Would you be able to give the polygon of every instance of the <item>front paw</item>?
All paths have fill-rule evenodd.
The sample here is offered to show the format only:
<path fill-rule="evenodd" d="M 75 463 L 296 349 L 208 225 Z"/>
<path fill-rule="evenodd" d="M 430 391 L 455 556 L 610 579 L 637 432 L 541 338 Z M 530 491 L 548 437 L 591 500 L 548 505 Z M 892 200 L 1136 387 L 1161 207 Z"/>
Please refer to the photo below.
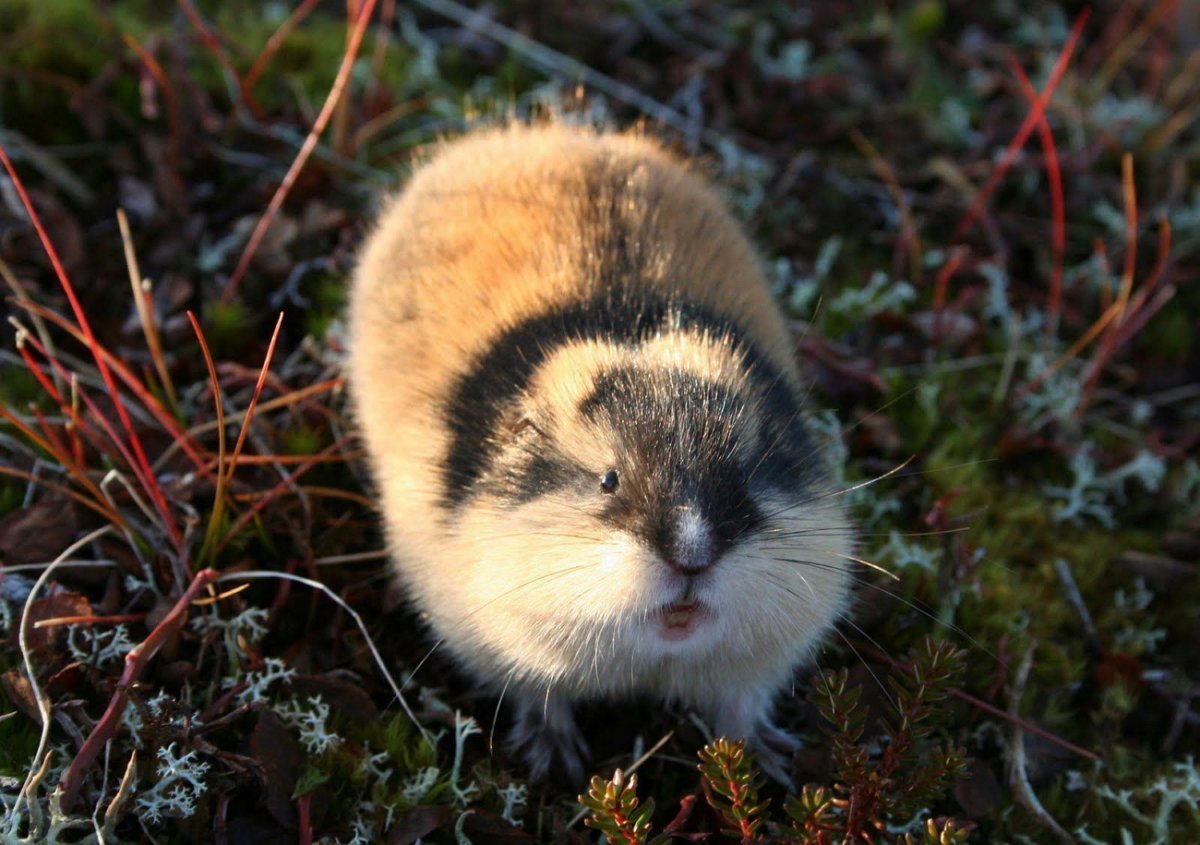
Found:
<path fill-rule="evenodd" d="M 790 734 L 769 723 L 763 723 L 754 736 L 747 738 L 747 747 L 754 751 L 757 765 L 766 774 L 790 792 L 794 790 L 794 783 L 790 774 L 794 759 L 795 752 L 802 747 L 802 743 Z"/>
<path fill-rule="evenodd" d="M 552 694 L 518 695 L 516 720 L 508 739 L 508 750 L 522 755 L 526 764 L 530 781 L 544 781 L 552 768 L 560 767 L 576 786 L 584 783 L 584 761 L 590 757 L 590 751 L 575 721 L 570 703 L 560 696 Z"/>
<path fill-rule="evenodd" d="M 795 752 L 802 747 L 800 741 L 773 724 L 770 715 L 770 700 L 754 697 L 736 699 L 726 702 L 717 709 L 714 721 L 716 735 L 734 739 L 745 738 L 747 749 L 754 752 L 758 767 L 772 779 L 790 790 L 794 786 L 790 774 Z"/>

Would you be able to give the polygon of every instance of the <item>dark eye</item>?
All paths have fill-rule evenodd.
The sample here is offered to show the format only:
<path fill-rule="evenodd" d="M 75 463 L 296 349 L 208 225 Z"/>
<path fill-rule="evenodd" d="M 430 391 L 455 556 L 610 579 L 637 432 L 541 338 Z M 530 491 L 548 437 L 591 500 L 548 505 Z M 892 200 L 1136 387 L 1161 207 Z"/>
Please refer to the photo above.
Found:
<path fill-rule="evenodd" d="M 601 490 L 606 494 L 611 494 L 615 492 L 619 485 L 619 478 L 616 469 L 610 469 L 601 477 L 600 484 Z"/>

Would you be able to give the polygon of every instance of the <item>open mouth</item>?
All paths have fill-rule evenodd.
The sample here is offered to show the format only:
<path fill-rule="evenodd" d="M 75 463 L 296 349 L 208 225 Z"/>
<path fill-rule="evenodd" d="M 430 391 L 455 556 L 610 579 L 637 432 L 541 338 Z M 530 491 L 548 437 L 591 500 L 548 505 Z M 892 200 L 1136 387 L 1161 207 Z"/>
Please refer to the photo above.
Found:
<path fill-rule="evenodd" d="M 694 615 L 699 612 L 700 607 L 694 599 L 686 603 L 674 603 L 664 607 L 662 613 L 665 626 L 669 628 L 686 627 L 691 621 Z"/>
<path fill-rule="evenodd" d="M 660 633 L 665 639 L 677 640 L 686 638 L 696 629 L 708 613 L 708 608 L 693 597 L 688 596 L 681 600 L 663 606 L 658 613 L 661 624 Z"/>

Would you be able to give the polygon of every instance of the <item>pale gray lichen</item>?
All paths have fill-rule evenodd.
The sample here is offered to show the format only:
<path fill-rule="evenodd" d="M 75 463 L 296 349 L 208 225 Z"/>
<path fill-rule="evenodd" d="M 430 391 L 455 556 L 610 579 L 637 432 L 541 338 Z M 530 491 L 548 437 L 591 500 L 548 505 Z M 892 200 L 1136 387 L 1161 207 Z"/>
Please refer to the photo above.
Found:
<path fill-rule="evenodd" d="M 99 629 L 88 626 L 72 625 L 67 626 L 67 647 L 74 660 L 102 669 L 111 664 L 119 664 L 136 645 L 130 638 L 127 627 L 121 623 L 108 630 Z"/>
<path fill-rule="evenodd" d="M 454 797 L 457 805 L 465 808 L 480 791 L 478 784 L 474 783 L 462 784 L 462 765 L 465 747 L 465 740 L 471 736 L 483 733 L 475 719 L 463 715 L 455 710 L 454 733 L 455 751 L 450 780 L 450 790 Z"/>
<path fill-rule="evenodd" d="M 251 607 L 228 619 L 221 618 L 219 614 L 215 613 L 194 616 L 188 624 L 193 631 L 200 633 L 210 630 L 218 630 L 223 632 L 229 641 L 236 642 L 239 637 L 250 643 L 259 642 L 267 633 L 266 621 L 270 613 L 266 608 Z"/>
<path fill-rule="evenodd" d="M 769 20 L 761 20 L 756 25 L 751 39 L 750 50 L 751 57 L 765 76 L 782 78 L 791 81 L 799 81 L 804 79 L 811 73 L 812 44 L 804 39 L 796 39 L 782 44 L 774 56 L 771 51 L 771 43 L 776 39 L 777 27 Z"/>
<path fill-rule="evenodd" d="M 912 567 L 929 572 L 936 572 L 943 555 L 942 549 L 930 547 L 907 541 L 898 531 L 892 529 L 887 542 L 880 550 L 880 557 L 889 561 L 895 571 Z"/>
<path fill-rule="evenodd" d="M 916 298 L 916 291 L 909 282 L 902 280 L 893 280 L 890 275 L 877 269 L 869 278 L 866 284 L 859 288 L 848 288 L 832 299 L 829 304 L 829 311 L 836 315 L 860 320 L 888 311 L 900 311 Z"/>
<path fill-rule="evenodd" d="M 409 803 L 416 805 L 424 802 L 430 792 L 437 784 L 441 776 L 441 771 L 437 767 L 432 766 L 421 769 L 408 777 L 401 786 L 401 796 Z"/>
<path fill-rule="evenodd" d="M 386 785 L 394 773 L 394 769 L 384 764 L 391 762 L 391 757 L 387 751 L 383 751 L 372 754 L 369 743 L 365 743 L 364 748 L 364 755 L 359 765 L 360 773 L 365 777 L 374 779 L 378 784 Z"/>
<path fill-rule="evenodd" d="M 156 778 L 154 785 L 137 799 L 135 806 L 141 819 L 148 825 L 156 825 L 166 818 L 188 818 L 195 812 L 197 799 L 208 789 L 203 777 L 209 770 L 209 764 L 200 760 L 194 750 L 178 756 L 174 751 L 175 742 L 159 748 L 157 753 Z"/>
<path fill-rule="evenodd" d="M 1035 388 L 1021 393 L 1016 403 L 1018 414 L 1022 421 L 1030 425 L 1036 424 L 1045 416 L 1062 423 L 1068 423 L 1073 419 L 1082 401 L 1082 395 L 1078 361 L 1069 361 L 1054 371 L 1048 371 L 1049 363 L 1044 355 L 1036 353 L 1030 356 L 1027 371 L 1029 378 L 1037 383 Z"/>
<path fill-rule="evenodd" d="M 367 800 L 359 803 L 359 814 L 351 822 L 352 837 L 342 845 L 370 845 L 379 841 L 375 824 L 371 817 L 375 814 L 375 806 Z"/>
<path fill-rule="evenodd" d="M 1081 522 L 1090 517 L 1107 527 L 1115 526 L 1115 518 L 1110 501 L 1114 500 L 1119 504 L 1126 502 L 1125 483 L 1133 478 L 1149 492 L 1156 492 L 1160 489 L 1166 470 L 1163 459 L 1143 449 L 1130 461 L 1108 472 L 1098 472 L 1089 444 L 1072 454 L 1069 466 L 1072 474 L 1071 486 L 1044 485 L 1042 489 L 1045 494 L 1062 502 L 1051 515 L 1056 522 Z"/>
<path fill-rule="evenodd" d="M 528 787 L 522 784 L 510 783 L 496 791 L 503 803 L 503 808 L 501 814 L 502 818 L 512 824 L 519 825 L 521 813 L 518 808 L 522 808 L 526 805 L 528 798 Z"/>
<path fill-rule="evenodd" d="M 828 276 L 841 250 L 842 240 L 841 236 L 833 235 L 823 241 L 819 248 L 810 274 L 794 276 L 791 272 L 791 263 L 786 259 L 779 259 L 775 266 L 777 288 L 781 291 L 786 291 L 786 299 L 790 313 L 807 318 L 812 316 L 824 281 Z"/>
<path fill-rule="evenodd" d="M 1113 634 L 1113 649 L 1119 652 L 1140 655 L 1154 652 L 1167 636 L 1167 630 L 1157 627 L 1144 627 L 1127 623 Z M 1144 579 L 1138 576 L 1128 591 L 1124 588 L 1117 588 L 1113 595 L 1113 606 L 1119 618 L 1132 621 L 1144 615 L 1154 598 L 1154 594 L 1147 586 Z"/>
<path fill-rule="evenodd" d="M 266 702 L 270 687 L 278 681 L 289 682 L 295 677 L 295 670 L 287 667 L 280 658 L 265 658 L 263 669 L 248 672 L 240 679 L 227 677 L 222 681 L 223 688 L 231 688 L 244 681 L 248 686 L 237 695 L 237 699 L 240 704 L 254 704 Z"/>
<path fill-rule="evenodd" d="M 331 711 L 320 695 L 308 697 L 303 704 L 296 698 L 275 707 L 275 712 L 290 726 L 298 731 L 300 741 L 310 754 L 316 755 L 335 747 L 341 743 L 341 738 L 328 728 L 327 721 Z"/>
<path fill-rule="evenodd" d="M 1161 775 L 1142 787 L 1117 789 L 1105 784 L 1098 784 L 1093 792 L 1111 806 L 1124 820 L 1119 830 L 1121 843 L 1148 845 L 1166 845 L 1179 839 L 1173 836 L 1171 820 L 1177 809 L 1194 820 L 1200 813 L 1200 774 L 1191 756 L 1183 760 L 1171 763 L 1167 774 Z M 1086 824 L 1076 829 L 1075 835 L 1087 845 L 1103 845 L 1113 840 L 1103 840 L 1090 835 Z"/>

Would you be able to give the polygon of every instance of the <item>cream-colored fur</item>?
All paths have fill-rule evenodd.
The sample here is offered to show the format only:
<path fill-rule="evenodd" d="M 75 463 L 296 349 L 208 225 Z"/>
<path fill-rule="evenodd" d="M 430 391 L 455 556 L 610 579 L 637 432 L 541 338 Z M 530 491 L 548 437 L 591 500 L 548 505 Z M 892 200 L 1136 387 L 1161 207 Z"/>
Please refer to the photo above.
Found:
<path fill-rule="evenodd" d="M 697 589 L 710 615 L 694 634 L 677 643 L 648 635 L 655 614 L 682 595 L 687 580 L 634 538 L 595 519 L 600 502 L 567 488 L 503 509 L 478 496 L 449 514 L 442 498 L 442 466 L 451 443 L 444 418 L 451 389 L 502 332 L 521 321 L 592 293 L 606 256 L 589 252 L 588 175 L 597 168 L 625 174 L 616 214 L 627 215 L 653 260 L 637 283 L 675 299 L 704 306 L 738 324 L 793 387 L 800 381 L 791 344 L 750 244 L 709 187 L 647 137 L 552 125 L 512 126 L 475 133 L 440 147 L 383 212 L 365 245 L 351 291 L 349 381 L 398 570 L 449 651 L 476 677 L 518 699 L 518 710 L 545 725 L 517 730 L 538 771 L 556 754 L 570 764 L 579 746 L 565 701 L 647 694 L 701 708 L 725 734 L 770 734 L 770 701 L 846 606 L 849 578 L 843 564 L 853 534 L 838 497 L 823 489 L 808 502 L 763 500 L 779 541 L 769 534 L 738 546 Z M 614 366 L 668 369 L 739 387 L 743 401 L 725 422 L 752 441 L 759 405 L 740 354 L 721 338 L 695 332 L 663 335 L 636 346 L 597 339 L 564 345 L 539 366 L 526 393 L 524 410 L 567 455 L 600 474 L 614 461 L 612 432 L 574 412 L 599 373 Z"/>

